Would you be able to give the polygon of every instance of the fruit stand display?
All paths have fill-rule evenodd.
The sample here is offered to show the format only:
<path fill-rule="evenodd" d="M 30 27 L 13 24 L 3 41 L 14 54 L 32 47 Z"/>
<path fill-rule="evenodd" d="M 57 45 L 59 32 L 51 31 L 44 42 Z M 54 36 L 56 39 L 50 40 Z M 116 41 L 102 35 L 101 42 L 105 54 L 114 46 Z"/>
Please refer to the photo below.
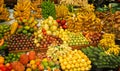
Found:
<path fill-rule="evenodd" d="M 98 71 L 96 70 L 105 71 L 113 70 L 111 71 L 117 71 L 119 66 L 120 66 L 120 45 L 119 45 L 115 43 L 115 39 L 119 39 L 120 35 L 120 27 L 119 22 L 120 24 L 119 17 L 120 11 L 113 11 L 113 9 L 119 10 L 116 8 L 112 8 L 112 6 L 105 6 L 102 8 L 95 8 L 94 4 L 90 4 L 89 5 L 88 0 L 59 0 L 57 5 L 51 0 L 18 0 L 16 5 L 14 6 L 13 10 L 13 16 L 12 20 L 9 16 L 9 11 L 7 11 L 7 9 L 4 4 L 4 0 L 0 0 L 0 71 Z M 12 21 L 12 24 L 9 24 L 10 21 Z"/>

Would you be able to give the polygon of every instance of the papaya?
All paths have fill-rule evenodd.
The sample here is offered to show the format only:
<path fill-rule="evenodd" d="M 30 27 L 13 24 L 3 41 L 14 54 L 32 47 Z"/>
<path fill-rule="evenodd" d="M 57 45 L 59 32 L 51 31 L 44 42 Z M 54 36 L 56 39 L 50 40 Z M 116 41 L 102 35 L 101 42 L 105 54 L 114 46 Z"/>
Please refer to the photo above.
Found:
<path fill-rule="evenodd" d="M 30 51 L 28 56 L 29 58 L 29 60 L 35 60 L 36 56 L 36 52 L 34 51 Z"/>
<path fill-rule="evenodd" d="M 0 41 L 0 45 L 1 47 L 4 43 L 4 41 L 3 37 Z"/>

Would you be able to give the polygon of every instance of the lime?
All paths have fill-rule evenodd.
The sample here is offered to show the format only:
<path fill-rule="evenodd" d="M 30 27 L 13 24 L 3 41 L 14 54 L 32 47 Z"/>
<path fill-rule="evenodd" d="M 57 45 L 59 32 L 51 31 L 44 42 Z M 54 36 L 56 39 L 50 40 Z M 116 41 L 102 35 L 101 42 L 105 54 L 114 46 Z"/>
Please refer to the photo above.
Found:
<path fill-rule="evenodd" d="M 23 31 L 22 30 L 24 29 L 20 28 L 16 31 L 19 33 Z"/>
<path fill-rule="evenodd" d="M 31 28 L 29 26 L 25 26 L 24 28 L 25 30 L 29 30 Z"/>
<path fill-rule="evenodd" d="M 34 29 L 32 28 L 31 27 L 29 31 L 31 32 L 34 32 Z"/>
<path fill-rule="evenodd" d="M 27 30 L 23 30 L 22 32 L 23 34 L 27 34 L 28 33 Z"/>
<path fill-rule="evenodd" d="M 8 31 L 6 30 L 5 28 L 3 31 L 4 33 Z"/>
<path fill-rule="evenodd" d="M 23 19 L 23 22 L 26 23 L 27 21 L 27 19 Z"/>
<path fill-rule="evenodd" d="M 28 36 L 31 36 L 33 34 L 29 33 L 28 32 Z"/>
<path fill-rule="evenodd" d="M 3 26 L 1 24 L 0 26 L 0 30 L 3 30 Z"/>

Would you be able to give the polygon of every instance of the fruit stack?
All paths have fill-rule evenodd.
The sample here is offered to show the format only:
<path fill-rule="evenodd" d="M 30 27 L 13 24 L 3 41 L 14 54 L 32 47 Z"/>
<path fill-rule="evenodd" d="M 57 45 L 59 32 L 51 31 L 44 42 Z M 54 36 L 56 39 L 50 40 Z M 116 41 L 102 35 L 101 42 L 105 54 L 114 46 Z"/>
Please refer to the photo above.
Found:
<path fill-rule="evenodd" d="M 67 25 L 66 20 L 62 19 L 64 20 L 57 19 L 56 21 L 58 22 L 59 26 L 63 28 L 63 29 L 67 29 Z"/>
<path fill-rule="evenodd" d="M 105 51 L 109 54 L 113 53 L 111 54 L 119 55 L 120 53 L 120 49 L 119 45 L 116 45 L 115 42 L 114 38 L 115 40 L 115 35 L 114 34 L 110 34 L 106 33 L 101 37 L 103 37 L 100 41 L 99 45 L 103 47 L 105 49 L 103 50 L 107 50 Z"/>
<path fill-rule="evenodd" d="M 6 21 L 9 20 L 9 13 L 8 8 L 7 10 L 5 3 L 4 5 L 4 0 L 1 0 L 0 3 L 0 22 Z"/>
<path fill-rule="evenodd" d="M 4 63 L 6 64 L 11 62 L 18 61 L 20 57 L 20 54 L 22 53 L 16 53 L 18 54 L 13 53 L 9 53 L 8 56 L 5 56 L 5 62 Z"/>
<path fill-rule="evenodd" d="M 68 33 L 68 34 L 70 38 L 71 39 L 66 42 L 71 46 L 80 45 L 90 44 L 89 43 L 86 39 L 82 34 L 83 33 L 77 33 L 72 32 Z"/>
<path fill-rule="evenodd" d="M 91 47 L 83 48 L 82 50 L 90 59 L 92 61 L 93 65 L 97 67 L 98 68 L 115 68 L 119 66 L 120 62 L 120 56 L 117 56 L 113 54 L 108 54 L 101 48 L 103 47 L 98 46 L 100 47 L 95 47 L 89 46 Z"/>
<path fill-rule="evenodd" d="M 27 35 L 30 36 L 35 32 L 33 31 L 36 31 L 38 27 L 36 26 L 38 23 L 37 19 L 36 21 L 34 17 L 30 17 L 29 19 L 25 19 L 19 18 L 17 20 L 19 25 L 18 26 L 16 33 L 22 34 L 20 33 L 25 34 Z"/>
<path fill-rule="evenodd" d="M 51 35 L 44 35 L 43 39 L 39 40 L 38 39 L 34 39 L 34 43 L 35 43 L 37 47 L 44 48 L 46 48 L 52 44 L 56 44 L 59 45 L 63 43 L 63 42 L 59 37 Z"/>
<path fill-rule="evenodd" d="M 4 57 L 0 56 L 0 71 L 12 71 L 12 65 L 9 63 L 8 63 L 4 65 L 4 61 L 5 61 Z"/>
<path fill-rule="evenodd" d="M 12 66 L 15 71 L 42 71 L 46 70 L 51 71 L 55 70 L 59 71 L 60 67 L 58 63 L 59 62 L 55 62 L 50 58 L 45 55 L 46 54 L 41 53 L 37 53 L 34 51 L 30 51 L 26 53 L 22 53 L 20 56 L 19 60 L 17 61 L 12 62 Z M 16 67 L 16 62 L 21 64 L 21 65 L 17 65 Z M 23 68 L 19 69 L 21 66 L 22 65 L 22 67 Z M 20 70 L 17 70 L 18 69 Z"/>
<path fill-rule="evenodd" d="M 41 23 L 41 27 L 43 34 L 53 35 L 57 35 L 56 34 L 58 31 L 57 32 L 58 28 L 58 22 L 57 24 L 56 20 L 52 19 L 54 18 L 50 16 L 46 19 L 42 21 L 44 22 Z"/>
<path fill-rule="evenodd" d="M 101 39 L 102 35 L 102 33 L 98 32 L 83 32 L 83 34 L 87 39 L 90 43 L 90 44 L 94 44 L 98 43 Z"/>
<path fill-rule="evenodd" d="M 63 44 L 59 45 L 53 45 L 49 46 L 47 52 L 47 56 L 52 58 L 53 60 L 57 61 L 57 59 L 60 58 L 58 57 L 63 55 L 70 51 L 72 51 L 71 47 L 70 47 L 66 44 Z"/>
<path fill-rule="evenodd" d="M 9 35 L 10 37 L 10 25 L 6 24 L 1 24 L 0 27 L 0 38 L 4 37 L 6 40 Z"/>
<path fill-rule="evenodd" d="M 119 14 L 120 16 L 120 11 L 116 11 L 114 15 L 115 19 L 114 31 L 116 35 L 116 38 L 120 39 L 120 18 Z"/>
<path fill-rule="evenodd" d="M 75 51 L 71 51 L 64 55 L 59 57 L 59 60 L 61 67 L 63 71 L 89 71 L 91 68 L 91 62 L 87 56 L 81 51 L 79 50 L 73 50 Z"/>
<path fill-rule="evenodd" d="M 7 49 L 8 47 L 9 51 L 12 51 L 17 50 L 15 51 L 20 50 L 25 50 L 32 49 L 36 49 L 35 46 L 34 42 L 32 40 L 32 36 L 30 39 L 28 36 L 21 34 L 15 34 L 13 35 L 7 40 L 6 41 L 8 45 L 7 44 Z"/>

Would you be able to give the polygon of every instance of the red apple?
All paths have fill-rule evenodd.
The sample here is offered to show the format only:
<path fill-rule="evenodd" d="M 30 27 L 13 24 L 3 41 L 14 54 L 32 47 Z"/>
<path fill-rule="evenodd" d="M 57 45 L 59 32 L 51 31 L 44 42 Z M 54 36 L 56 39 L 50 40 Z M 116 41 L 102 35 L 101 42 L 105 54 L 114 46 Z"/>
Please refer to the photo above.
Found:
<path fill-rule="evenodd" d="M 45 36 L 47 34 L 45 29 L 43 28 L 42 27 L 42 31 Z"/>
<path fill-rule="evenodd" d="M 0 71 L 6 71 L 6 67 L 3 65 L 0 66 Z"/>
<path fill-rule="evenodd" d="M 67 25 L 63 25 L 62 27 L 63 29 L 67 29 Z"/>
<path fill-rule="evenodd" d="M 56 20 L 58 24 L 59 23 L 62 21 L 59 19 Z"/>
<path fill-rule="evenodd" d="M 61 25 L 65 25 L 66 21 L 67 20 L 62 20 L 61 23 Z"/>
<path fill-rule="evenodd" d="M 12 65 L 9 63 L 8 63 L 4 66 L 6 66 L 7 70 L 12 70 Z"/>

